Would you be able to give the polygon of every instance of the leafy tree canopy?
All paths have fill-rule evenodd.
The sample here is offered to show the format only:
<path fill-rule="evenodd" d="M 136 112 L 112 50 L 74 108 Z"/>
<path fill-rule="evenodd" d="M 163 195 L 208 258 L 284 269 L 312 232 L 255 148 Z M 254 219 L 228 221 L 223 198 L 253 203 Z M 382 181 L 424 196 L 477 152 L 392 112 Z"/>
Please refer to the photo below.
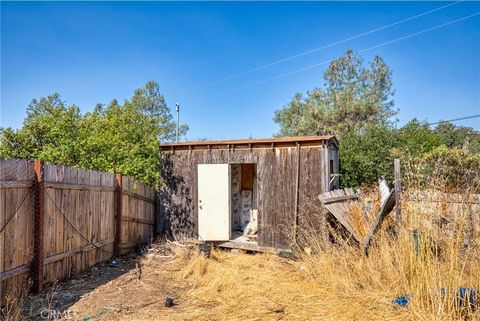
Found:
<path fill-rule="evenodd" d="M 396 146 L 395 131 L 391 128 L 379 125 L 368 126 L 363 134 L 357 134 L 352 132 L 348 132 L 343 135 L 340 144 L 340 152 L 341 186 L 347 186 L 356 187 L 366 183 L 370 184 L 374 182 L 381 176 L 386 176 L 390 181 L 393 167 L 393 157 L 391 152 Z"/>
<path fill-rule="evenodd" d="M 27 109 L 27 114 L 22 128 L 15 130 L 11 128 L 0 129 L 0 157 L 39 159 L 54 163 L 96 170 L 122 173 L 146 182 L 153 186 L 159 186 L 159 140 L 170 141 L 174 139 L 176 125 L 156 82 L 150 81 L 142 88 L 135 91 L 133 97 L 122 104 L 113 99 L 107 106 L 98 104 L 93 111 L 82 115 L 76 105 L 66 106 L 58 93 L 38 100 L 33 100 Z M 183 124 L 180 128 L 180 134 L 184 135 L 189 128 Z"/>
<path fill-rule="evenodd" d="M 360 133 L 371 124 L 380 124 L 386 126 L 391 124 L 391 119 L 397 112 L 394 108 L 392 82 L 391 78 L 392 72 L 380 56 L 375 56 L 368 66 L 364 65 L 362 58 L 356 53 L 350 50 L 341 57 L 331 62 L 328 68 L 324 73 L 325 88 L 316 88 L 306 93 L 306 97 L 299 93 L 296 94 L 291 102 L 275 113 L 274 121 L 281 127 L 278 136 L 316 135 L 325 132 L 335 133 L 340 136 L 346 132 Z"/>
<path fill-rule="evenodd" d="M 442 122 L 435 127 L 435 132 L 446 146 L 451 148 L 464 147 L 468 149 L 470 153 L 474 154 L 476 153 L 480 153 L 480 132 L 477 131 L 470 127 L 458 126 L 448 122 Z"/>
<path fill-rule="evenodd" d="M 427 123 L 421 122 L 415 118 L 396 131 L 395 132 L 395 143 L 397 151 L 393 152 L 395 157 L 414 158 L 421 156 L 426 153 L 443 144 L 441 139 L 430 127 Z"/>
<path fill-rule="evenodd" d="M 393 158 L 399 158 L 405 160 L 409 160 L 420 157 L 443 144 L 441 140 L 428 125 L 417 120 L 413 119 L 398 130 L 390 127 L 384 126 L 380 124 L 375 124 L 368 126 L 362 134 L 348 132 L 343 135 L 340 146 L 340 155 L 342 175 L 341 180 L 343 186 L 358 186 L 364 184 L 370 184 L 376 181 L 379 177 L 384 176 L 391 182 L 393 179 Z"/>
<path fill-rule="evenodd" d="M 457 147 L 467 146 L 471 153 L 480 152 L 480 133 L 470 128 L 458 127 L 448 123 L 440 125 L 433 131 L 428 124 L 414 119 L 399 129 L 394 128 L 396 111 L 393 98 L 392 72 L 382 58 L 377 56 L 366 66 L 358 54 L 349 50 L 341 57 L 331 62 L 324 74 L 324 86 L 307 92 L 306 97 L 298 92 L 291 102 L 275 113 L 274 120 L 280 127 L 277 136 L 291 136 L 316 135 L 327 132 L 336 134 L 340 141 L 340 157 L 341 185 L 349 187 L 373 183 L 381 176 L 387 176 L 391 181 L 393 170 L 393 158 L 398 157 L 405 159 L 419 159 L 442 145 Z"/>

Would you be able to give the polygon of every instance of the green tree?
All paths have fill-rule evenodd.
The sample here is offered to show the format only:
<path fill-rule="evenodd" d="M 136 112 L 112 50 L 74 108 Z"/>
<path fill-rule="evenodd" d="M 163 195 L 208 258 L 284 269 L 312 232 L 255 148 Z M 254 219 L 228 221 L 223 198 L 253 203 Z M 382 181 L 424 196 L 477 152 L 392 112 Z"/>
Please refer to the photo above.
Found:
<path fill-rule="evenodd" d="M 377 56 L 366 66 L 358 54 L 350 50 L 341 57 L 331 62 L 323 76 L 325 84 L 323 88 L 317 88 L 307 92 L 306 97 L 298 92 L 291 102 L 275 113 L 274 120 L 280 127 L 277 136 L 289 136 L 318 135 L 322 133 L 335 133 L 340 141 L 340 156 L 341 182 L 343 186 L 356 186 L 366 183 L 371 183 L 381 176 L 391 172 L 391 155 L 390 150 L 396 147 L 396 134 L 393 128 L 392 117 L 398 112 L 394 108 L 392 82 L 391 78 L 392 72 L 381 57 Z"/>
<path fill-rule="evenodd" d="M 399 158 L 403 161 L 418 161 L 426 154 L 444 144 L 439 136 L 429 127 L 427 123 L 413 119 L 402 127 L 398 129 L 380 124 L 368 126 L 363 133 L 348 132 L 343 135 L 340 145 L 340 155 L 342 176 L 341 179 L 342 186 L 354 187 L 364 184 L 372 184 L 381 176 L 385 176 L 389 181 L 393 181 L 393 158 Z"/>
<path fill-rule="evenodd" d="M 396 133 L 394 129 L 381 125 L 374 125 L 367 127 L 364 133 L 360 134 L 351 132 L 344 133 L 340 145 L 340 166 L 342 175 L 340 179 L 341 185 L 345 187 L 355 187 L 376 182 L 379 177 L 384 176 L 390 181 L 392 180 L 393 168 L 393 159 L 392 150 L 398 147 L 398 142 L 396 138 Z"/>
<path fill-rule="evenodd" d="M 360 133 L 372 124 L 387 126 L 391 125 L 391 119 L 397 112 L 394 108 L 392 83 L 391 78 L 392 73 L 381 57 L 375 56 L 368 66 L 364 66 L 362 58 L 356 53 L 350 50 L 341 57 L 331 62 L 328 68 L 324 73 L 325 88 L 316 88 L 306 93 L 306 97 L 299 93 L 295 95 L 292 101 L 281 109 L 275 112 L 274 121 L 281 127 L 277 136 L 315 135 L 325 132 L 335 133 L 340 136 L 347 132 Z"/>
<path fill-rule="evenodd" d="M 274 120 L 281 127 L 277 136 L 317 135 L 323 133 L 335 133 L 340 140 L 340 156 L 341 186 L 350 187 L 373 183 L 381 176 L 385 176 L 391 180 L 393 171 L 393 158 L 399 157 L 405 160 L 416 159 L 445 143 L 438 132 L 434 131 L 425 123 L 415 119 L 396 130 L 394 117 L 398 111 L 394 108 L 391 71 L 382 58 L 377 56 L 366 67 L 359 55 L 348 50 L 343 56 L 331 62 L 324 74 L 325 85 L 321 88 L 316 88 L 304 95 L 297 93 L 289 104 L 275 112 Z M 455 139 L 463 140 L 458 133 Z"/>
<path fill-rule="evenodd" d="M 399 129 L 396 134 L 396 144 L 397 146 L 396 157 L 411 158 L 417 158 L 443 144 L 441 138 L 430 127 L 426 122 L 420 122 L 415 118 Z"/>
<path fill-rule="evenodd" d="M 61 164 L 72 165 L 76 164 L 79 158 L 76 144 L 81 138 L 81 128 L 83 124 L 82 118 L 78 107 L 74 105 L 66 106 L 62 100 L 59 94 L 55 93 L 47 97 L 32 100 L 27 109 L 27 114 L 22 128 L 16 131 L 10 128 L 2 129 L 0 133 L 0 157 L 23 158 L 35 158 L 42 159 L 49 162 L 57 162 Z"/>
<path fill-rule="evenodd" d="M 173 141 L 176 125 L 156 82 L 150 81 L 142 88 L 135 91 L 133 97 L 120 105 L 115 99 L 106 107 L 98 104 L 93 111 L 82 115 L 76 106 L 65 106 L 58 94 L 32 101 L 28 109 L 23 127 L 18 130 L 8 128 L 0 130 L 0 157 L 23 158 L 38 158 L 52 163 L 110 172 L 116 171 L 146 182 L 154 186 L 158 186 L 160 177 L 159 141 Z M 183 124 L 180 128 L 180 134 L 184 135 L 189 128 Z"/>
<path fill-rule="evenodd" d="M 476 153 L 480 153 L 480 132 L 475 130 L 471 127 L 457 126 L 449 122 L 442 122 L 435 127 L 435 132 L 441 139 L 445 145 L 451 148 L 457 148 L 466 147 L 472 154 Z"/>

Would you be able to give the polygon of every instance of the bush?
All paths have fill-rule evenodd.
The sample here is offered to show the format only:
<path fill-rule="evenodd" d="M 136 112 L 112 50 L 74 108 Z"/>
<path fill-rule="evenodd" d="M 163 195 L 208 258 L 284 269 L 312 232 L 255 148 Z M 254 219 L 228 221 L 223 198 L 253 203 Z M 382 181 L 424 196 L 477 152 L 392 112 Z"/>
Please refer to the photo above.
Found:
<path fill-rule="evenodd" d="M 393 179 L 393 158 L 399 158 L 405 161 L 416 159 L 442 145 L 443 143 L 439 136 L 426 124 L 414 119 L 399 129 L 381 125 L 373 125 L 368 127 L 360 134 L 349 132 L 341 135 L 340 140 L 340 147 L 341 185 L 344 187 L 354 187 L 364 185 L 370 185 L 376 182 L 379 177 L 384 176 L 391 182 Z"/>
<path fill-rule="evenodd" d="M 411 169 L 414 178 L 420 183 L 426 181 L 430 178 L 435 180 L 435 185 L 444 189 L 450 192 L 464 193 L 468 192 L 475 193 L 480 193 L 480 153 L 474 154 L 470 154 L 467 148 L 449 148 L 443 145 L 423 155 L 417 162 L 417 166 Z"/>

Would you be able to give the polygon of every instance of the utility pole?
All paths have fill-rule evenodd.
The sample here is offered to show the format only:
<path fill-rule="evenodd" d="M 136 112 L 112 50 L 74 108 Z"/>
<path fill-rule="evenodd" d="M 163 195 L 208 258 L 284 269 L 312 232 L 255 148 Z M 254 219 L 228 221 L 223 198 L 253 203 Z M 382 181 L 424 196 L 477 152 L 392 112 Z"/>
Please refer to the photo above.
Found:
<path fill-rule="evenodd" d="M 177 119 L 176 136 L 176 142 L 180 141 L 179 140 L 179 115 L 180 105 L 178 101 L 176 104 Z"/>

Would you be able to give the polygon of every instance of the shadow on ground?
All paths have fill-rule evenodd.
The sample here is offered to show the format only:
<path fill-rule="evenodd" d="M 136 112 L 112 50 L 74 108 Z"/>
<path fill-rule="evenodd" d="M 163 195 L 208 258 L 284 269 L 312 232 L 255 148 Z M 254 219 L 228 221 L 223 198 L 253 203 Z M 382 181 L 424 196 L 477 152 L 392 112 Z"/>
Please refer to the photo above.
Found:
<path fill-rule="evenodd" d="M 118 264 L 113 264 L 112 260 L 96 264 L 89 269 L 79 273 L 70 278 L 58 283 L 50 284 L 42 293 L 29 295 L 26 300 L 23 312 L 25 319 L 31 321 L 68 319 L 77 320 L 92 320 L 100 315 L 91 316 L 74 314 L 67 310 L 85 295 L 94 291 L 99 287 L 112 281 L 138 267 L 137 263 L 142 256 L 139 254 L 130 254 L 116 260 Z M 97 313 L 101 314 L 102 310 Z"/>

